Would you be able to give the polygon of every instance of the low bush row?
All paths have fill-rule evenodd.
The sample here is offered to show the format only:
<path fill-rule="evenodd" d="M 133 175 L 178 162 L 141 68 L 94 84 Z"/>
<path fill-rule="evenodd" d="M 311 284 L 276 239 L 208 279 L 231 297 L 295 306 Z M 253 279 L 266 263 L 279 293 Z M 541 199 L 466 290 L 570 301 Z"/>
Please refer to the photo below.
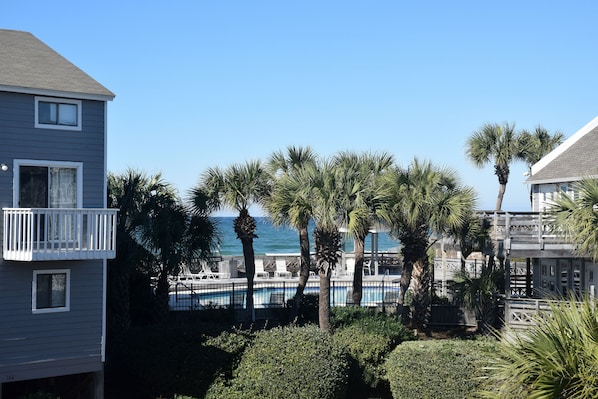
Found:
<path fill-rule="evenodd" d="M 415 337 L 403 325 L 398 317 L 378 313 L 362 308 L 334 308 L 331 317 L 332 334 L 323 333 L 316 325 L 278 327 L 256 331 L 216 327 L 203 323 L 182 327 L 148 327 L 130 332 L 113 350 L 107 365 L 106 397 L 157 398 L 278 398 L 282 397 L 335 399 L 342 398 L 389 397 L 391 390 L 394 398 L 461 398 L 476 389 L 479 381 L 475 379 L 484 363 L 483 351 L 493 343 L 481 341 L 411 341 Z M 121 387 L 128 387 L 128 392 L 109 389 L 115 382 Z"/>

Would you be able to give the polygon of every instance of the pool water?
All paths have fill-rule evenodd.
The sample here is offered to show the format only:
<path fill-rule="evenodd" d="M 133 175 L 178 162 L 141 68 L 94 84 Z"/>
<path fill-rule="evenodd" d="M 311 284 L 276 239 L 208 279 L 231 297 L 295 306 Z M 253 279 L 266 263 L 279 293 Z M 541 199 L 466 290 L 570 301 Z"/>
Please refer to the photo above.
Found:
<path fill-rule="evenodd" d="M 227 289 L 207 292 L 201 292 L 197 290 L 193 292 L 186 291 L 177 293 L 171 293 L 169 306 L 173 310 L 181 310 L 198 309 L 225 306 L 230 306 L 232 302 L 238 307 L 244 307 L 246 303 L 246 289 L 231 287 Z M 296 285 L 285 287 L 254 287 L 254 304 L 256 308 L 271 307 L 279 307 L 294 297 L 296 290 Z M 363 287 L 361 306 L 377 306 L 383 303 L 387 304 L 395 302 L 398 297 L 399 287 L 394 285 L 374 285 Z M 352 286 L 331 286 L 331 306 L 344 306 L 351 301 Z M 319 286 L 309 286 L 304 289 L 304 294 L 319 294 Z"/>

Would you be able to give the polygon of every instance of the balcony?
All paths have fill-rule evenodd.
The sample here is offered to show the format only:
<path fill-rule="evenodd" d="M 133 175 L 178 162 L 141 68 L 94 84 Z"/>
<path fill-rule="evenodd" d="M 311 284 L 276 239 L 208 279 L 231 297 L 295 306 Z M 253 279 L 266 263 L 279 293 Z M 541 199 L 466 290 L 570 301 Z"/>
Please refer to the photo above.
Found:
<path fill-rule="evenodd" d="M 64 260 L 104 259 L 113 259 L 116 254 L 116 209 L 94 209 L 34 208 L 3 208 L 3 259 L 14 261 L 41 261 Z"/>
<path fill-rule="evenodd" d="M 478 214 L 489 221 L 491 238 L 498 244 L 498 252 L 514 257 L 571 257 L 574 250 L 574 245 L 566 239 L 564 235 L 553 227 L 549 215 L 535 212 L 507 212 L 498 211 L 494 212 L 479 212 Z"/>

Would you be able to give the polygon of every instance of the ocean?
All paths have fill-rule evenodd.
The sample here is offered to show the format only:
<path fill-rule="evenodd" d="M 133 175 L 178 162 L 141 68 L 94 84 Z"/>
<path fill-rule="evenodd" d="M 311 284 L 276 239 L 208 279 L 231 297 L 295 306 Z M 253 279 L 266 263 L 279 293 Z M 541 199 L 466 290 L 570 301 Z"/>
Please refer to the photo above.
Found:
<path fill-rule="evenodd" d="M 268 217 L 255 217 L 257 226 L 256 235 L 259 237 L 253 241 L 254 251 L 256 255 L 263 255 L 267 253 L 300 253 L 298 232 L 290 228 L 273 226 Z M 224 256 L 237 256 L 242 255 L 242 246 L 240 240 L 236 238 L 233 225 L 235 217 L 213 217 L 217 224 L 218 234 L 220 238 L 220 254 Z M 398 252 L 399 242 L 391 237 L 386 233 L 379 233 L 378 244 L 378 252 Z M 353 240 L 347 239 L 344 248 L 346 252 L 353 252 Z M 371 251 L 371 234 L 366 238 L 365 251 Z M 309 229 L 310 235 L 310 244 L 313 252 L 313 224 L 311 224 Z"/>

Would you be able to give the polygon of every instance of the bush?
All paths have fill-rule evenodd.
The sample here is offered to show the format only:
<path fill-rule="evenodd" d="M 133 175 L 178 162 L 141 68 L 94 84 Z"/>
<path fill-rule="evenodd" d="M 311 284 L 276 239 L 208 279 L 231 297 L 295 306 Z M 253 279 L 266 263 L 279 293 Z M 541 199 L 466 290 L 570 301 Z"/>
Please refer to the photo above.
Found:
<path fill-rule="evenodd" d="M 470 397 L 480 388 L 483 369 L 490 361 L 490 353 L 496 346 L 496 341 L 488 340 L 452 340 L 420 341 L 406 342 L 398 346 L 390 355 L 385 364 L 386 373 L 389 380 L 393 399 L 406 399 L 417 398 L 421 399 L 432 398 L 460 399 Z"/>
<path fill-rule="evenodd" d="M 505 398 L 509 397 L 584 398 L 598 398 L 598 315 L 595 309 L 598 304 L 587 300 L 579 303 L 573 298 L 566 302 L 556 302 L 552 304 L 550 314 L 538 315 L 535 321 L 535 325 L 531 326 L 522 333 L 515 331 L 506 331 L 498 346 L 498 355 L 493 360 L 486 397 Z"/>
<path fill-rule="evenodd" d="M 387 389 L 386 384 L 383 365 L 388 354 L 400 343 L 404 341 L 414 339 L 413 335 L 402 323 L 400 317 L 378 313 L 370 309 L 354 307 L 338 308 L 332 309 L 331 324 L 335 330 L 333 338 L 338 344 L 343 346 L 347 349 L 355 364 L 351 371 L 349 391 L 355 395 L 365 396 L 368 389 Z"/>
<path fill-rule="evenodd" d="M 111 352 L 107 362 L 106 375 L 106 392 L 114 397 L 126 397 L 135 393 L 136 397 L 172 397 L 175 393 L 197 397 L 203 397 L 208 388 L 217 377 L 231 375 L 236 360 L 252 337 L 250 333 L 234 330 L 225 332 L 213 338 L 206 335 L 206 326 L 195 325 L 182 328 L 167 326 L 157 326 L 132 329 Z M 217 329 L 207 332 L 212 335 Z M 128 389 L 132 392 L 125 392 L 121 389 Z M 115 391 L 117 386 L 122 391 Z"/>
<path fill-rule="evenodd" d="M 343 398 L 346 390 L 348 366 L 347 355 L 343 349 L 334 344 L 330 336 L 315 326 L 287 327 L 258 332 L 252 344 L 246 348 L 231 380 L 221 380 L 211 386 L 206 398 L 278 398 L 291 396 L 298 398 Z"/>

